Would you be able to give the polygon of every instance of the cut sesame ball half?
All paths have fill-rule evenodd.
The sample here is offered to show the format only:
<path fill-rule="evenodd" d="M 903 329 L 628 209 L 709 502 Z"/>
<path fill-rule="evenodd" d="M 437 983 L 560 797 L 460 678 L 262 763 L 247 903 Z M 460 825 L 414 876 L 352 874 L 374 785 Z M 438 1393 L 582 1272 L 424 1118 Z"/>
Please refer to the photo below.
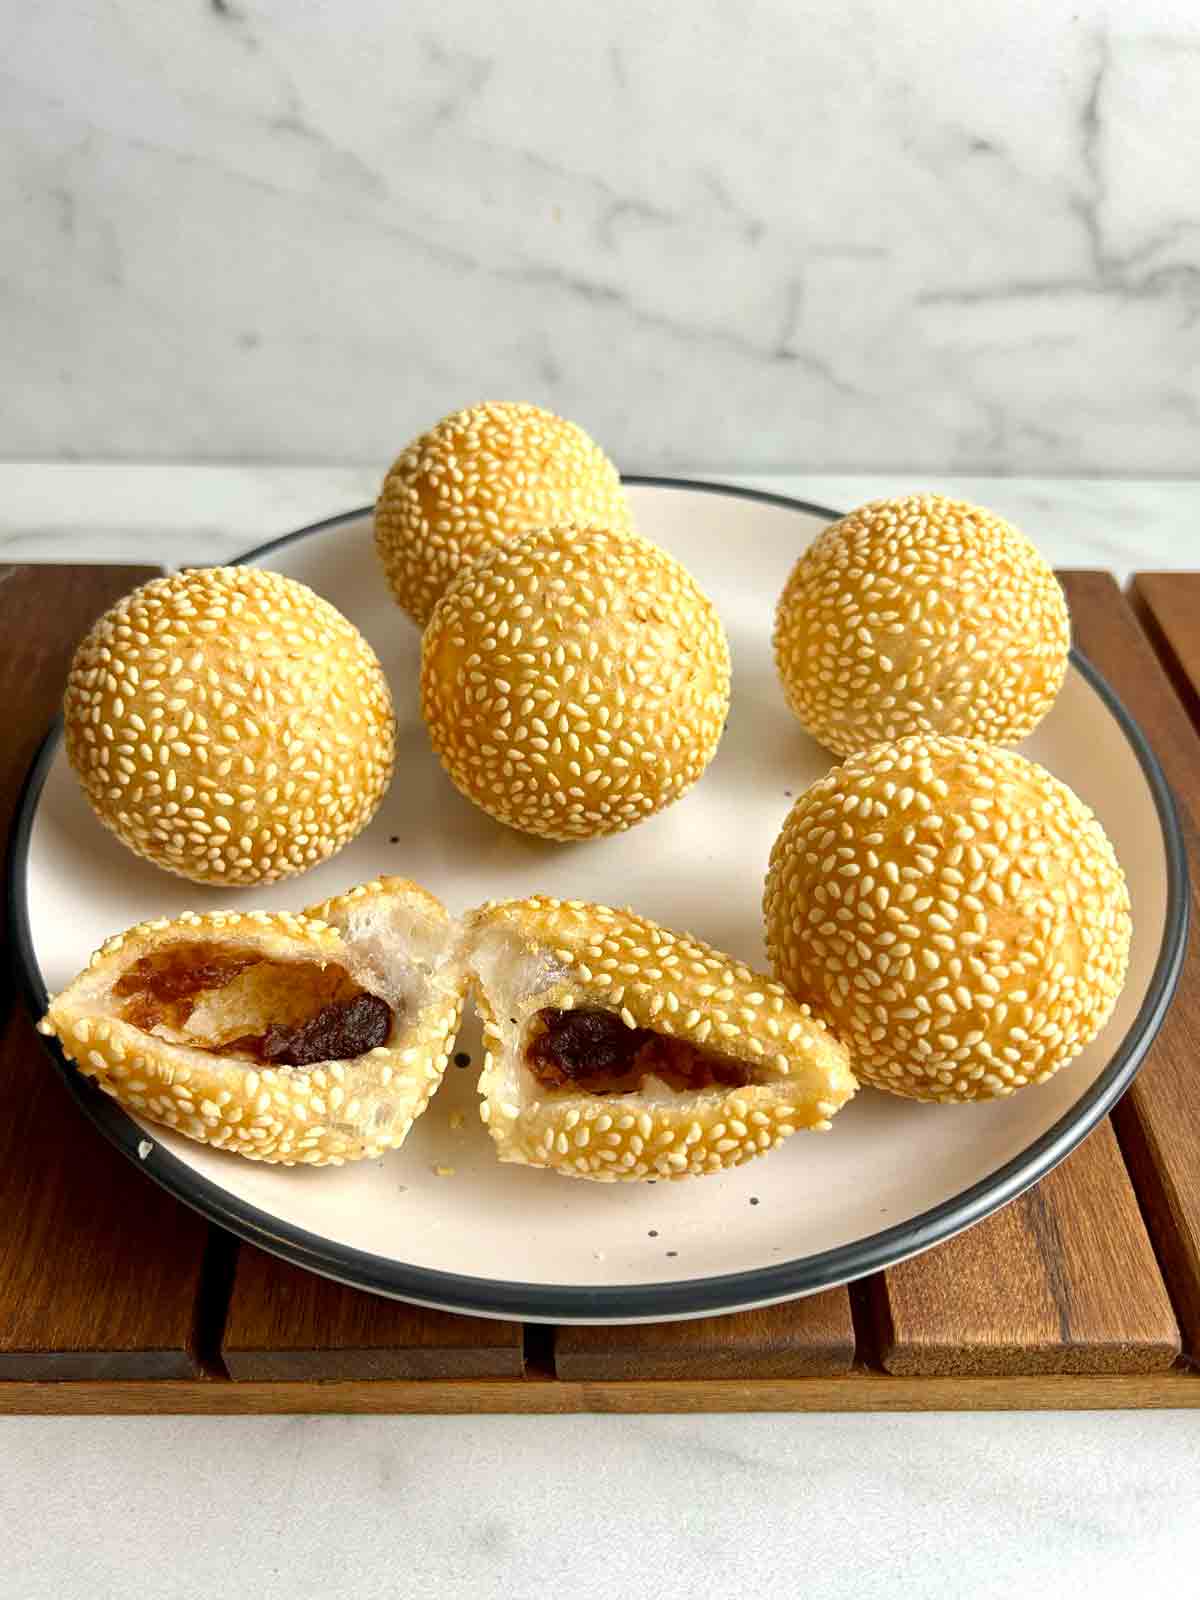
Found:
<path fill-rule="evenodd" d="M 581 427 L 531 403 L 489 402 L 451 414 L 409 444 L 392 465 L 383 483 L 374 512 L 377 550 L 396 602 L 422 627 L 438 599 L 462 568 L 523 531 L 543 526 L 601 523 L 619 527 L 631 526 L 629 509 L 617 469 Z"/>
<path fill-rule="evenodd" d="M 384 878 L 301 914 L 218 912 L 143 923 L 105 944 L 82 973 L 53 1000 L 38 1029 L 55 1038 L 80 1071 L 132 1112 L 199 1141 L 259 1161 L 287 1164 L 338 1165 L 398 1147 L 440 1083 L 459 1027 L 465 984 L 451 922 L 439 901 L 408 880 Z"/>
<path fill-rule="evenodd" d="M 719 1172 L 771 1150 L 800 1128 L 823 1130 L 857 1088 L 846 1050 L 821 1023 L 778 984 L 705 944 L 632 913 L 599 905 L 537 897 L 486 906 L 467 919 L 467 950 L 475 996 L 484 1024 L 485 1062 L 480 1080 L 481 1112 L 502 1160 L 603 1182 L 672 1179 Z"/>

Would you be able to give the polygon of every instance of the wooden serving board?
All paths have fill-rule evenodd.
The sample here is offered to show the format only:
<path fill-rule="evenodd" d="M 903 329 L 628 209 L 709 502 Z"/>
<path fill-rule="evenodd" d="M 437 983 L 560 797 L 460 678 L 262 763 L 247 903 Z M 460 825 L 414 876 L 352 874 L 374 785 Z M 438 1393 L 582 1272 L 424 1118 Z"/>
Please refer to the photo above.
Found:
<path fill-rule="evenodd" d="M 69 1107 L 15 994 L 9 953 L 0 1004 L 0 1412 L 88 1413 L 481 1412 L 1002 1409 L 1200 1406 L 1200 952 L 1193 942 L 1176 1002 L 1142 1072 L 1111 1118 L 1031 1193 L 955 1240 L 868 1281 L 763 1311 L 653 1326 L 554 1329 L 454 1316 L 378 1299 L 310 1276 L 220 1232 L 146 1181 Z M 1180 802 L 1193 870 L 1193 918 L 1200 922 L 1200 574 L 1139 575 L 1127 597 L 1105 573 L 1064 573 L 1077 642 L 1111 682 L 1148 735 Z M 24 772 L 57 706 L 72 645 L 99 612 L 150 573 L 133 567 L 0 567 L 0 694 L 8 730 L 0 749 L 0 822 L 7 833 Z"/>

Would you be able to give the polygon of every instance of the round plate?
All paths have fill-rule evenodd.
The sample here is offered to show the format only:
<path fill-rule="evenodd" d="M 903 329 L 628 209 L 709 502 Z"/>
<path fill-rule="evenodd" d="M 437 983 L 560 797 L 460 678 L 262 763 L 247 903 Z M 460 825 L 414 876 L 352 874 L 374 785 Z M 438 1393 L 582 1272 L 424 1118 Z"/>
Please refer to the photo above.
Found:
<path fill-rule="evenodd" d="M 958 1107 L 918 1104 L 864 1089 L 825 1136 L 798 1135 L 773 1154 L 726 1174 L 680 1183 L 601 1186 L 497 1162 L 477 1114 L 478 1026 L 469 1020 L 459 1041 L 472 1065 L 449 1069 L 445 1084 L 401 1151 L 339 1169 L 283 1168 L 251 1163 L 134 1120 L 59 1060 L 76 1098 L 101 1129 L 170 1191 L 231 1230 L 294 1262 L 356 1286 L 438 1307 L 530 1320 L 592 1322 L 670 1319 L 747 1308 L 834 1286 L 917 1253 L 988 1215 L 1036 1181 L 1077 1144 L 1127 1087 L 1168 1005 L 1186 942 L 1186 871 L 1177 818 L 1162 775 L 1140 732 L 1095 670 L 1077 655 L 1056 708 L 1023 748 L 1074 787 L 1102 818 L 1130 878 L 1135 930 L 1128 983 L 1109 1026 L 1075 1063 L 1047 1083 L 1003 1101 Z M 11 876 L 13 933 L 37 1011 L 108 935 L 144 918 L 233 904 L 295 909 L 382 873 L 413 876 L 459 913 L 487 898 L 539 892 L 630 905 L 674 928 L 688 929 L 756 966 L 764 965 L 760 895 L 769 849 L 793 798 L 831 764 L 788 713 L 771 662 L 773 603 L 797 554 L 833 513 L 772 496 L 642 478 L 629 484 L 638 526 L 686 563 L 718 605 L 733 647 L 732 718 L 709 773 L 679 804 L 626 834 L 586 845 L 556 846 L 504 829 L 459 797 L 430 752 L 418 709 L 419 634 L 389 598 L 374 556 L 369 509 L 348 514 L 262 547 L 245 558 L 306 582 L 360 626 L 381 657 L 395 694 L 399 731 L 396 777 L 374 823 L 337 857 L 305 876 L 258 892 L 196 888 L 134 858 L 92 819 L 54 730 L 31 773 L 15 834 Z"/>

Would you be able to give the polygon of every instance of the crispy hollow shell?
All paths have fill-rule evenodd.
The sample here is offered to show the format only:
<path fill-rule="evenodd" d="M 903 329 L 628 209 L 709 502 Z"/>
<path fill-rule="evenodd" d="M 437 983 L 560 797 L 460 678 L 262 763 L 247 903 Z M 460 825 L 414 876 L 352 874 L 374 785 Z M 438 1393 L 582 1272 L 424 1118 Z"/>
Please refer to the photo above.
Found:
<path fill-rule="evenodd" d="M 465 986 L 448 916 L 438 900 L 407 880 L 384 878 L 312 908 L 307 914 L 218 912 L 143 923 L 105 943 L 84 971 L 53 1000 L 39 1030 L 54 1037 L 81 1072 L 128 1109 L 199 1141 L 263 1162 L 330 1166 L 377 1155 L 400 1145 L 442 1080 L 459 1024 Z M 235 1035 L 312 1011 L 311 992 L 340 967 L 358 987 L 387 1000 L 395 1012 L 388 1041 L 352 1059 L 323 1061 L 307 1067 L 271 1066 L 220 1051 Z M 147 1030 L 120 1016 L 125 1004 L 115 988 L 142 958 L 160 955 L 174 947 L 201 947 L 207 959 L 247 956 L 256 962 L 242 975 L 201 995 L 187 1024 Z M 207 1037 L 218 1042 L 204 1049 L 196 1042 Z"/>
<path fill-rule="evenodd" d="M 485 906 L 468 918 L 467 945 L 476 1001 L 484 1022 L 485 1062 L 480 1081 L 481 1113 L 503 1161 L 552 1169 L 567 1176 L 610 1182 L 671 1179 L 722 1171 L 771 1149 L 799 1128 L 828 1129 L 831 1118 L 857 1089 L 847 1052 L 822 1023 L 775 982 L 690 936 L 675 934 L 648 919 L 604 906 L 537 897 Z M 636 1092 L 606 1095 L 544 1088 L 523 1061 L 530 1021 L 540 1009 L 584 1007 L 612 1010 L 630 1027 L 647 1028 L 747 1064 L 756 1079 L 744 1087 L 677 1091 L 653 1078 Z"/>

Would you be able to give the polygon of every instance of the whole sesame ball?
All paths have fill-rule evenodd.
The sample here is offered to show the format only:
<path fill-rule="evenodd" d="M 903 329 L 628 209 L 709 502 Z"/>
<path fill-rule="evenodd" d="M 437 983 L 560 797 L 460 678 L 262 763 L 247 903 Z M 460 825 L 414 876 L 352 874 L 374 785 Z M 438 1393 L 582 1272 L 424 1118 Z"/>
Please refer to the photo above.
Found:
<path fill-rule="evenodd" d="M 795 803 L 772 850 L 764 900 L 768 952 L 777 977 L 795 996 L 810 1003 L 850 1048 L 855 1075 L 880 1088 L 921 1100 L 960 1101 L 998 1097 L 1046 1079 L 1072 1059 L 1106 1023 L 1124 981 L 1131 936 L 1130 901 L 1123 873 L 1097 818 L 1066 785 L 1024 757 L 976 741 L 913 736 L 856 754 L 804 793 Z"/>
<path fill-rule="evenodd" d="M 518 533 L 537 527 L 580 523 L 622 528 L 630 526 L 629 510 L 616 468 L 589 436 L 576 425 L 530 403 L 485 403 L 450 415 L 407 446 L 386 475 L 375 509 L 376 545 L 397 603 L 422 627 L 438 599 L 462 567 Z"/>
<path fill-rule="evenodd" d="M 1024 535 L 984 509 L 929 493 L 870 503 L 828 526 L 796 563 L 778 603 L 774 635 L 776 662 L 790 708 L 812 736 L 838 755 L 913 733 L 955 734 L 1007 745 L 1026 737 L 1050 709 L 1062 685 L 1068 665 L 1069 621 L 1065 597 L 1051 569 Z"/>
<path fill-rule="evenodd" d="M 679 561 L 636 534 L 620 530 L 559 528 L 529 531 L 463 572 L 436 607 L 422 640 L 422 708 L 434 748 L 457 788 L 493 816 L 516 829 L 558 840 L 586 839 L 626 829 L 678 799 L 700 777 L 717 747 L 728 711 L 730 668 L 725 632 L 711 603 Z"/>
<path fill-rule="evenodd" d="M 394 725 L 390 693 L 379 661 L 361 634 L 337 609 L 299 582 L 259 568 L 239 566 L 189 570 L 149 582 L 119 602 L 94 625 L 75 652 L 63 705 L 67 754 L 99 819 L 136 853 L 191 881 L 236 886 L 264 884 L 300 872 L 331 856 L 365 827 L 386 791 L 393 765 Z"/>

